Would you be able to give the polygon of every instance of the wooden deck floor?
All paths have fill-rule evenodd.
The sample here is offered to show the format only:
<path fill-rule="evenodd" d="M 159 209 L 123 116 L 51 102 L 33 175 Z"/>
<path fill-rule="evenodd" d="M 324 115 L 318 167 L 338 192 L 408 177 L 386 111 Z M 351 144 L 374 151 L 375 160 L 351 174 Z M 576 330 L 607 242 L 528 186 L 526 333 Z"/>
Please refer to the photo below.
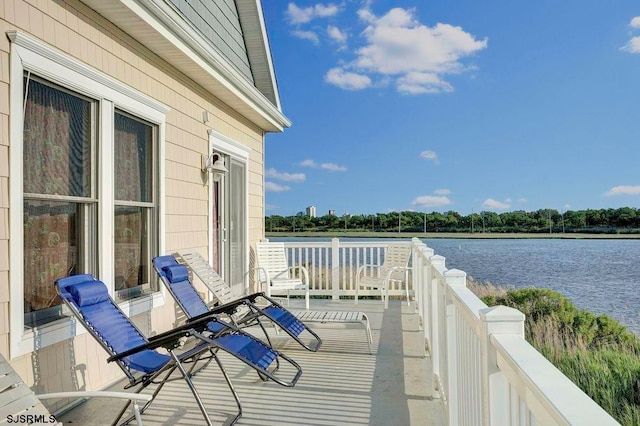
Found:
<path fill-rule="evenodd" d="M 312 300 L 311 309 L 326 310 L 357 310 L 365 312 L 370 318 L 373 337 L 373 355 L 369 355 L 363 328 L 355 325 L 327 324 L 317 325 L 315 329 L 325 342 L 318 353 L 307 352 L 290 339 L 277 335 L 275 345 L 296 360 L 303 369 L 303 374 L 295 388 L 284 388 L 272 382 L 261 382 L 253 370 L 225 353 L 221 358 L 240 396 L 244 410 L 239 425 L 442 425 L 444 416 L 441 402 L 433 388 L 429 359 L 423 355 L 418 319 L 407 306 L 399 301 L 392 301 L 389 309 L 384 311 L 379 301 L 361 301 L 357 307 L 350 301 Z M 168 383 L 143 417 L 144 425 L 198 425 L 205 422 L 184 380 Z M 214 424 L 224 424 L 235 415 L 235 405 L 217 366 L 213 364 L 195 376 L 194 381 Z M 103 400 L 90 400 L 57 418 L 65 424 L 86 425 L 103 425 L 111 422 L 122 403 Z M 303 301 L 293 300 L 291 308 L 303 308 Z M 121 386 L 114 386 L 112 390 L 123 390 Z"/>

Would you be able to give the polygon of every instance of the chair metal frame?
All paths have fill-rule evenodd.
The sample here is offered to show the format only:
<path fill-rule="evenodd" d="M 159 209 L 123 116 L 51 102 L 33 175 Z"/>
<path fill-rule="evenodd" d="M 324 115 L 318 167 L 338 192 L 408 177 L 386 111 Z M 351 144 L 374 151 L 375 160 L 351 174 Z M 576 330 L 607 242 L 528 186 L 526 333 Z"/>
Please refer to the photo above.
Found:
<path fill-rule="evenodd" d="M 248 365 L 257 370 L 259 375 L 263 380 L 270 379 L 284 387 L 293 387 L 302 375 L 302 369 L 294 360 L 268 346 L 261 341 L 220 319 L 220 315 L 228 312 L 232 307 L 225 306 L 214 310 L 192 322 L 149 338 L 144 335 L 122 311 L 109 295 L 108 301 L 113 313 L 119 315 L 136 332 L 144 343 L 124 351 L 116 352 L 101 332 L 86 316 L 69 291 L 71 286 L 92 280 L 100 283 L 91 275 L 83 274 L 56 280 L 56 289 L 64 303 L 68 306 L 75 316 L 109 355 L 108 362 L 116 362 L 130 382 L 124 389 L 139 386 L 134 393 L 138 394 L 151 384 L 158 384 L 151 397 L 140 410 L 140 416 L 144 413 L 167 382 L 184 379 L 192 393 L 207 425 L 212 425 L 211 420 L 191 378 L 197 372 L 204 368 L 214 359 L 217 363 L 238 407 L 238 412 L 229 424 L 234 425 L 242 415 L 242 406 L 238 395 L 217 353 L 221 349 L 230 353 Z M 275 371 L 270 371 L 255 364 L 224 347 L 221 341 L 225 339 L 246 336 L 254 343 L 263 346 L 265 350 L 274 351 L 275 357 L 285 360 L 294 367 L 296 373 L 292 379 L 287 381 L 275 376 Z M 147 350 L 154 351 L 159 348 L 164 348 L 171 357 L 154 371 L 137 373 L 124 359 Z M 184 348 L 185 341 L 190 338 L 195 338 L 195 345 L 188 350 L 177 353 Z M 214 334 L 209 331 L 211 322 L 219 323 L 221 327 L 218 333 Z M 114 425 L 122 418 L 131 402 L 119 412 Z M 176 369 L 181 373 L 179 377 L 170 377 Z M 123 424 L 133 420 L 133 416 L 126 419 Z M 183 364 L 192 364 L 188 371 Z"/>
<path fill-rule="evenodd" d="M 164 270 L 168 267 L 179 265 L 192 271 L 203 281 L 205 285 L 216 297 L 220 303 L 226 306 L 235 308 L 228 318 L 235 327 L 242 328 L 257 325 L 262 329 L 267 343 L 271 346 L 271 341 L 261 319 L 266 319 L 285 332 L 305 349 L 314 352 L 318 351 L 322 343 L 321 338 L 301 321 L 295 315 L 271 298 L 260 292 L 234 299 L 229 288 L 222 279 L 197 252 L 181 253 L 177 256 L 157 256 L 152 262 L 157 273 L 183 312 L 190 318 L 187 322 L 209 311 L 209 307 L 194 287 L 192 281 L 188 279 L 188 286 L 183 284 L 182 293 L 188 290 L 191 302 L 190 306 L 186 306 L 183 298 L 184 294 L 179 294 L 174 289 L 173 284 Z M 307 343 L 300 338 L 304 331 L 311 336 L 311 343 Z M 192 267 L 193 263 L 199 265 L 198 272 Z M 207 264 L 206 273 L 201 269 Z M 267 302 L 266 306 L 257 304 Z M 179 263 L 178 259 L 182 260 L 183 264 Z"/>

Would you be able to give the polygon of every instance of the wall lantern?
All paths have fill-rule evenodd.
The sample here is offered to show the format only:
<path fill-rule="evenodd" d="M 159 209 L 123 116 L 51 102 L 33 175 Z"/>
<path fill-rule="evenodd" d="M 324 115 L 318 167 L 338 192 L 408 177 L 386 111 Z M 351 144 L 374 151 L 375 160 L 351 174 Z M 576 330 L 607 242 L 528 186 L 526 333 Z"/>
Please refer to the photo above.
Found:
<path fill-rule="evenodd" d="M 221 154 L 216 152 L 212 152 L 210 156 L 202 155 L 202 164 L 201 168 L 203 172 L 208 173 L 213 173 L 213 177 L 214 181 L 219 181 L 222 176 L 228 173 L 228 169 L 225 167 L 224 160 Z"/>

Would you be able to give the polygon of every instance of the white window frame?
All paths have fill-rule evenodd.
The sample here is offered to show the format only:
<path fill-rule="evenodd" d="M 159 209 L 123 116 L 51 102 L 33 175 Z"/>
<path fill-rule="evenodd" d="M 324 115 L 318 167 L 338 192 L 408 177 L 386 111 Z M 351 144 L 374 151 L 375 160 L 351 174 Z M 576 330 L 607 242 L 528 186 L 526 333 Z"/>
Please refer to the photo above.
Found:
<path fill-rule="evenodd" d="M 209 147 L 208 156 L 215 152 L 227 155 L 245 164 L 245 192 L 244 196 L 245 210 L 245 216 L 243 219 L 243 225 L 245 229 L 244 248 L 245 265 L 249 266 L 249 157 L 252 149 L 212 129 L 209 129 Z M 214 198 L 214 189 L 212 172 L 209 175 L 209 197 L 208 222 L 209 236 L 208 234 L 209 258 L 211 263 L 213 259 L 213 246 L 214 230 L 212 224 L 215 219 L 212 215 L 212 205 Z M 249 280 L 245 274 L 244 287 L 244 292 L 247 293 L 249 289 Z M 226 264 L 220 266 L 226 268 Z M 227 232 L 227 238 L 229 238 L 228 231 Z M 228 202 L 225 198 L 224 203 Z M 228 169 L 230 165 L 226 165 Z"/>
<path fill-rule="evenodd" d="M 164 253 L 165 247 L 165 194 L 164 183 L 166 114 L 170 109 L 165 105 L 24 33 L 10 30 L 7 34 L 11 42 L 10 63 L 10 204 L 10 359 L 73 337 L 86 331 L 81 327 L 77 329 L 73 320 L 69 318 L 24 330 L 24 289 L 23 178 L 23 76 L 26 71 L 66 88 L 94 99 L 99 103 L 97 147 L 98 174 L 97 178 L 98 198 L 98 236 L 97 241 L 99 278 L 105 282 L 111 295 L 114 295 L 113 229 L 114 207 L 113 179 L 114 135 L 113 124 L 115 109 L 120 109 L 158 126 L 158 177 L 158 191 L 156 203 L 158 210 L 158 253 Z M 159 292 L 120 303 L 120 307 L 130 316 L 146 312 L 165 303 L 165 288 L 160 286 Z"/>

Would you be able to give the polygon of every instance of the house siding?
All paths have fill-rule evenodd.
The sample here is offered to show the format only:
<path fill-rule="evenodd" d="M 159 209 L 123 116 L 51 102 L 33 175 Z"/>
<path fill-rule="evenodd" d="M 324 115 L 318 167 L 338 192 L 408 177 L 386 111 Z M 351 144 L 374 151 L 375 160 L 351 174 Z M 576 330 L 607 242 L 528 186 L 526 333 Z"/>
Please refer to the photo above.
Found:
<path fill-rule="evenodd" d="M 262 208 L 263 131 L 228 107 L 115 26 L 79 1 L 45 0 L 7 0 L 0 3 L 0 130 L 0 353 L 9 358 L 9 298 L 10 284 L 9 253 L 9 181 L 8 152 L 11 142 L 9 138 L 9 59 L 10 45 L 4 32 L 11 30 L 20 30 L 111 76 L 170 107 L 166 120 L 165 159 L 165 223 L 165 251 L 196 247 L 205 256 L 208 252 L 208 188 L 206 179 L 200 170 L 200 157 L 208 151 L 208 128 L 213 129 L 251 148 L 249 159 L 249 242 L 251 246 L 263 237 Z M 103 388 L 123 376 L 117 365 L 106 363 L 106 353 L 87 332 L 76 337 L 10 360 L 12 365 L 29 386 L 40 392 L 81 389 L 92 390 Z M 135 317 L 134 321 L 147 333 L 164 331 L 175 325 L 176 317 L 174 304 L 167 294 L 167 302 L 161 307 Z M 202 122 L 202 110 L 211 112 L 211 121 L 206 124 Z M 58 409 L 64 403 L 59 403 L 51 409 Z"/>
<path fill-rule="evenodd" d="M 234 0 L 220 0 L 215 2 L 210 0 L 168 0 L 180 13 L 190 23 L 231 63 L 253 84 L 253 79 L 236 5 Z"/>

